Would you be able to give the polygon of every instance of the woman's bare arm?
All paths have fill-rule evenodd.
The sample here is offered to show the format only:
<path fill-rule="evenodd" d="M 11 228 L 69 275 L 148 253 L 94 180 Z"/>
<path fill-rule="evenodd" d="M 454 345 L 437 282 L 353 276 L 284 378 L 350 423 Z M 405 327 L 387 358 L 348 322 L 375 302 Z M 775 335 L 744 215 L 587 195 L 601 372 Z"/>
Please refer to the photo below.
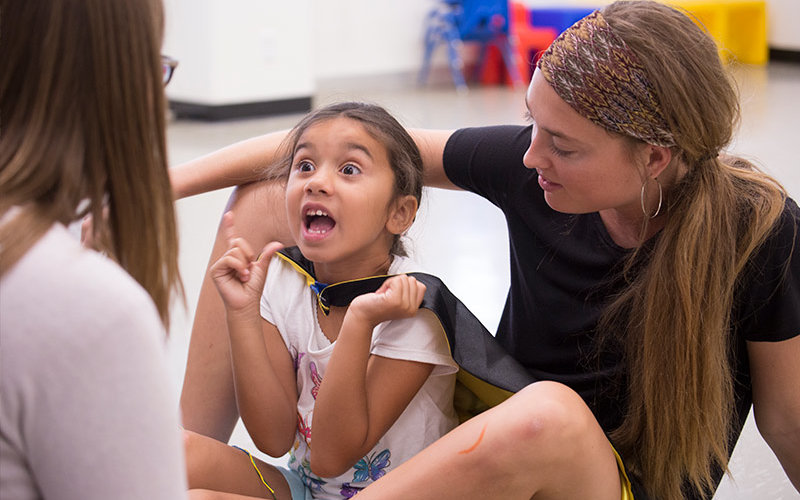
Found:
<path fill-rule="evenodd" d="M 794 487 L 800 491 L 800 336 L 780 342 L 748 342 L 748 349 L 753 387 L 753 406 L 755 419 L 758 429 L 777 457 Z"/>
<path fill-rule="evenodd" d="M 177 166 L 170 168 L 170 176 L 176 200 L 177 199 L 236 185 L 241 185 L 261 179 L 263 169 L 274 162 L 277 158 L 281 143 L 288 132 L 284 130 L 244 140 Z"/>
<path fill-rule="evenodd" d="M 280 146 L 288 132 L 284 130 L 244 140 L 204 156 L 171 168 L 170 173 L 174 193 L 177 199 L 236 185 L 240 185 L 259 180 L 262 176 L 263 169 L 275 161 L 279 153 Z M 422 155 L 426 186 L 455 189 L 454 185 L 448 180 L 444 172 L 442 157 L 445 145 L 453 131 L 437 130 L 414 129 L 409 131 L 419 148 Z"/>
<path fill-rule="evenodd" d="M 449 130 L 409 129 L 409 132 L 419 149 L 423 160 L 424 178 L 424 185 L 431 187 L 435 187 L 447 189 L 458 189 L 447 177 L 443 165 L 443 155 L 446 143 L 454 132 Z"/>

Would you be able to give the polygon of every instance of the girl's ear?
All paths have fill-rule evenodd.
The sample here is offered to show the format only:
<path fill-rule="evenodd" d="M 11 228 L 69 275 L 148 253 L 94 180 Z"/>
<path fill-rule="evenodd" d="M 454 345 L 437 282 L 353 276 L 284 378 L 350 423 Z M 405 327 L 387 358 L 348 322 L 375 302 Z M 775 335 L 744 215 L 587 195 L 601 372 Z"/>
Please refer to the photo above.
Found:
<path fill-rule="evenodd" d="M 411 225 L 414 221 L 418 205 L 417 199 L 412 195 L 405 195 L 399 197 L 393 202 L 386 225 L 386 229 L 391 233 L 397 235 L 403 234 Z"/>

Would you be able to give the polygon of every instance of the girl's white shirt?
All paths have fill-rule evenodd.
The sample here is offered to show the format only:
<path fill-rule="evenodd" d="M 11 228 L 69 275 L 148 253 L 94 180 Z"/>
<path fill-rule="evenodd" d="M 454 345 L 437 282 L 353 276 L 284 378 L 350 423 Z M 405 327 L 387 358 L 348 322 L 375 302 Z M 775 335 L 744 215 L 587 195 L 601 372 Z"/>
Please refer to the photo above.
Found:
<path fill-rule="evenodd" d="M 403 413 L 371 451 L 353 468 L 337 478 L 320 478 L 311 472 L 309 463 L 315 396 L 334 348 L 319 326 L 316 313 L 317 303 L 316 295 L 306 283 L 306 278 L 282 259 L 274 257 L 270 265 L 261 304 L 262 317 L 277 327 L 295 363 L 298 393 L 298 426 L 295 443 L 290 454 L 289 466 L 299 474 L 316 499 L 340 499 L 366 486 L 417 453 L 456 426 L 457 418 L 453 408 L 453 393 L 457 366 L 451 356 L 444 331 L 433 313 L 423 308 L 415 317 L 380 323 L 372 333 L 371 354 L 389 358 L 435 364 L 434 370 Z M 388 274 L 408 273 L 421 270 L 413 261 L 404 257 L 394 257 Z"/>

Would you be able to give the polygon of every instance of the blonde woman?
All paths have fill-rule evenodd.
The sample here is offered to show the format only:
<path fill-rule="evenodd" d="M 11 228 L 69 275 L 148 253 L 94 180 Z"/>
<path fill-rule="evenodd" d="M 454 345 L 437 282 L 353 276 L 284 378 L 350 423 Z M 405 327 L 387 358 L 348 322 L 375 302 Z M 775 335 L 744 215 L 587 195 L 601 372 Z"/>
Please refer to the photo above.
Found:
<path fill-rule="evenodd" d="M 171 68 L 160 57 L 163 20 L 160 0 L 1 1 L 3 55 L 0 59 L 0 108 L 2 112 L 0 151 L 0 449 L 0 499 L 185 499 L 186 480 L 175 397 L 171 392 L 163 349 L 171 299 L 179 288 L 175 221 L 166 163 L 163 86 Z M 95 227 L 96 233 L 106 235 L 108 258 L 82 247 L 66 226 L 89 212 L 100 222 L 104 205 L 107 209 L 107 227 Z"/>
<path fill-rule="evenodd" d="M 532 125 L 414 132 L 422 153 L 428 186 L 475 191 L 502 209 L 508 224 L 511 253 L 511 286 L 496 338 L 539 380 L 501 404 L 472 418 L 358 495 L 360 499 L 418 498 L 422 499 L 505 498 L 679 499 L 712 497 L 752 403 L 759 430 L 780 461 L 796 489 L 800 487 L 800 211 L 778 183 L 743 160 L 719 154 L 730 142 L 740 113 L 737 96 L 710 37 L 681 12 L 656 2 L 627 1 L 610 4 L 567 29 L 541 58 L 525 97 Z M 174 172 L 178 191 L 192 192 L 243 175 L 259 160 L 268 161 L 277 135 L 250 140 Z M 227 431 L 232 424 L 227 414 L 204 409 L 196 396 L 204 380 L 217 376 L 210 370 L 199 377 L 201 362 L 226 354 L 195 348 L 189 363 L 182 401 L 188 423 L 211 432 Z M 233 200 L 243 218 L 264 208 L 249 206 L 274 197 L 275 186 L 247 187 L 240 193 L 259 192 Z M 205 320 L 217 306 L 206 293 L 192 343 L 208 346 L 219 333 Z M 223 380 L 207 387 L 227 395 Z"/>

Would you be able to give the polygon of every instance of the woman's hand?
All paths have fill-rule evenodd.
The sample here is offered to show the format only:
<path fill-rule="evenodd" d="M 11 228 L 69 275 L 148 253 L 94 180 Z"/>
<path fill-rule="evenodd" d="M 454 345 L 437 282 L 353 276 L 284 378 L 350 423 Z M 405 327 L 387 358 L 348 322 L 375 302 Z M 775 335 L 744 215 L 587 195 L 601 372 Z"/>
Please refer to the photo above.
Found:
<path fill-rule="evenodd" d="M 252 310 L 258 312 L 260 298 L 265 284 L 268 265 L 275 252 L 281 249 L 283 245 L 277 242 L 268 243 L 258 255 L 254 254 L 246 239 L 234 236 L 233 212 L 226 212 L 223 217 L 223 231 L 229 243 L 227 252 L 210 268 L 210 274 L 220 294 L 228 312 L 243 313 L 248 313 Z"/>
<path fill-rule="evenodd" d="M 107 205 L 102 208 L 103 219 L 99 224 L 95 225 L 95 220 L 91 214 L 86 215 L 81 222 L 81 243 L 84 248 L 91 249 L 104 254 L 111 254 L 110 235 L 108 229 L 108 223 L 109 209 Z"/>
<path fill-rule="evenodd" d="M 353 300 L 347 313 L 357 316 L 372 326 L 388 320 L 412 317 L 416 314 L 423 299 L 426 288 L 425 285 L 410 276 L 404 275 L 399 275 L 388 278 L 376 292 L 362 295 Z"/>

